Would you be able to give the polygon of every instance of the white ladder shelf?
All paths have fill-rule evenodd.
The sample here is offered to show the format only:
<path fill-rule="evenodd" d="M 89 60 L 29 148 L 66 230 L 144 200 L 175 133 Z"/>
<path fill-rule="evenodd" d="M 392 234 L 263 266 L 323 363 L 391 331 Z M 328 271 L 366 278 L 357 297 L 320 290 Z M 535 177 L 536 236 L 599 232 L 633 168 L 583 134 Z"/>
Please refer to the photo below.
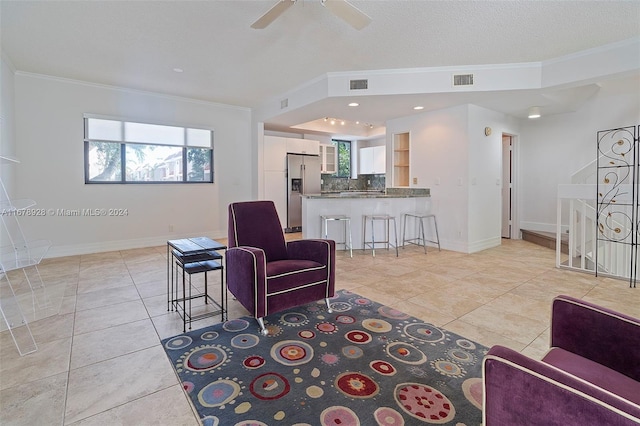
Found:
<path fill-rule="evenodd" d="M 0 311 L 8 329 L 21 356 L 37 351 L 37 346 L 21 303 L 27 304 L 34 313 L 34 318 L 51 309 L 51 304 L 37 266 L 50 248 L 51 244 L 48 240 L 27 241 L 25 237 L 18 219 L 28 209 L 34 206 L 36 202 L 27 199 L 17 200 L 10 199 L 0 176 L 0 220 L 3 226 L 0 230 Z M 0 164 L 20 163 L 17 159 L 0 155 Z M 17 280 L 20 276 L 19 269 L 24 274 L 24 280 Z"/>

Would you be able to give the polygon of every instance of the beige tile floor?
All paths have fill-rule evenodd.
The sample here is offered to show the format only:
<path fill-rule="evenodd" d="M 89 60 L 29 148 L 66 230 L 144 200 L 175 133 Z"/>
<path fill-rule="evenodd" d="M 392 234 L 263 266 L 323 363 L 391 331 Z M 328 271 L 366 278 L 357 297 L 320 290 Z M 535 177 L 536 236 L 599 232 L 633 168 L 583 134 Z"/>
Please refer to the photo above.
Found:
<path fill-rule="evenodd" d="M 160 344 L 160 339 L 181 333 L 182 323 L 176 312 L 167 312 L 166 291 L 166 247 L 148 248 L 44 260 L 40 267 L 44 282 L 56 288 L 63 284 L 58 313 L 30 324 L 38 345 L 37 352 L 20 357 L 8 331 L 0 332 L 0 425 L 198 425 L 198 420 Z M 357 250 L 352 258 L 340 251 L 337 256 L 337 287 L 349 289 L 361 295 L 391 306 L 485 345 L 503 344 L 539 359 L 546 352 L 549 336 L 550 302 L 555 295 L 563 293 L 592 301 L 640 318 L 640 288 L 630 290 L 627 282 L 556 269 L 553 251 L 519 240 L 503 240 L 501 246 L 470 255 L 430 248 L 426 256 L 420 248 L 413 246 L 401 249 L 400 256 L 378 249 L 375 257 Z M 246 315 L 246 311 L 230 298 L 230 318 Z M 220 321 L 220 316 L 193 323 L 196 329 Z M 210 275 L 213 282 L 219 282 L 219 276 Z"/>

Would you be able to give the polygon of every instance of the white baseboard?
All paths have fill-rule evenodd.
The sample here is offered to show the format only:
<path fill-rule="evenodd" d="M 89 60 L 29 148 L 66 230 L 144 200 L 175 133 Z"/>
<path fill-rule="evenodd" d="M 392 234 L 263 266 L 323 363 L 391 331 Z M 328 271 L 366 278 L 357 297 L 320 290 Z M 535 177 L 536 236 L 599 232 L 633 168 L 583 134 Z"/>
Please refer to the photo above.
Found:
<path fill-rule="evenodd" d="M 468 245 L 468 249 L 467 253 L 473 253 L 481 251 L 487 249 L 499 246 L 501 245 L 501 237 L 493 237 L 488 239 L 479 241 L 473 242 Z"/>
<path fill-rule="evenodd" d="M 485 240 L 469 243 L 465 241 L 440 240 L 441 248 L 442 250 L 446 250 L 468 254 L 478 252 L 490 248 L 498 246 L 501 244 L 501 237 L 496 237 Z M 428 247 L 433 247 L 437 248 L 436 244 L 429 243 Z"/>
<path fill-rule="evenodd" d="M 551 223 L 528 222 L 520 222 L 520 230 L 525 230 L 543 232 L 547 232 L 556 233 L 556 223 L 549 224 Z"/>
<path fill-rule="evenodd" d="M 208 236 L 214 239 L 227 239 L 226 231 L 204 231 L 198 234 L 184 235 L 168 234 L 168 235 L 125 240 L 118 240 L 79 244 L 63 245 L 55 245 L 50 248 L 45 258 L 51 258 L 115 251 L 166 245 L 168 240 L 194 237 L 201 236 Z"/>

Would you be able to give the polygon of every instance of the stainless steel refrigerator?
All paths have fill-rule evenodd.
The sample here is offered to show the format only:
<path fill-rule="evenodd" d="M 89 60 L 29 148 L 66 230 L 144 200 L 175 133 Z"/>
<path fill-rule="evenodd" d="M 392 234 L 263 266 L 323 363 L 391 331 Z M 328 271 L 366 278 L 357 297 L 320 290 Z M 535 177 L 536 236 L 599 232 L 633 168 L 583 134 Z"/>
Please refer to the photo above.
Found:
<path fill-rule="evenodd" d="M 287 154 L 287 163 L 287 232 L 299 232 L 302 228 L 302 195 L 307 194 L 317 194 L 321 192 L 321 172 L 320 157 L 316 156 L 293 154 Z"/>

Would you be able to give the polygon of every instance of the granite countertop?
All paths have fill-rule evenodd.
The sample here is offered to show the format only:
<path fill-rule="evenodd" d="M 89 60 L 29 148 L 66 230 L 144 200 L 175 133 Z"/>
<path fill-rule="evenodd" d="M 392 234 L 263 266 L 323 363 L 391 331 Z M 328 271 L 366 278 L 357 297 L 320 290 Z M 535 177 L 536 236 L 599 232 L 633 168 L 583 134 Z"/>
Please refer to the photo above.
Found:
<path fill-rule="evenodd" d="M 405 198 L 430 197 L 430 190 L 427 188 L 388 188 L 383 191 L 353 191 L 331 192 L 325 192 L 317 194 L 307 194 L 302 196 L 310 199 L 343 198 L 347 198 L 351 199 L 356 198 Z"/>

